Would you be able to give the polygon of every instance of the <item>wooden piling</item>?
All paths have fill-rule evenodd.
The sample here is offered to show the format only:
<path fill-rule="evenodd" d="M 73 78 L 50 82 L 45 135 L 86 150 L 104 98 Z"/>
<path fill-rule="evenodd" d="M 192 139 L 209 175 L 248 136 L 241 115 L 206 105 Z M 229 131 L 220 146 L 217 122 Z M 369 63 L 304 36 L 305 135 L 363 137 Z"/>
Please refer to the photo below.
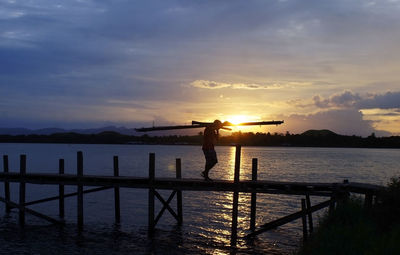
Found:
<path fill-rule="evenodd" d="M 20 155 L 20 177 L 21 179 L 19 189 L 19 205 L 21 206 L 19 209 L 19 223 L 22 228 L 25 224 L 25 212 L 24 208 L 26 191 L 26 184 L 24 178 L 25 178 L 26 170 L 26 155 Z"/>
<path fill-rule="evenodd" d="M 119 187 L 115 186 L 114 188 L 115 212 L 115 221 L 118 225 L 120 222 L 120 192 Z M 117 177 L 119 176 L 119 165 L 118 156 L 114 156 L 113 159 L 113 164 L 114 176 Z"/>
<path fill-rule="evenodd" d="M 307 229 L 307 220 L 306 215 L 307 217 L 306 213 L 307 211 L 306 207 L 306 203 L 305 199 L 301 199 L 301 203 L 302 217 L 303 236 L 303 241 L 306 241 L 307 239 L 307 234 L 308 236 Z"/>
<path fill-rule="evenodd" d="M 257 194 L 256 192 L 252 192 L 251 195 L 251 203 L 250 222 L 250 230 L 253 232 L 255 230 L 256 220 L 256 206 Z M 252 181 L 256 182 L 257 180 L 258 160 L 257 158 L 253 158 L 252 161 Z"/>
<path fill-rule="evenodd" d="M 65 213 L 64 202 L 64 186 L 65 185 L 61 184 L 59 186 L 59 216 L 62 218 L 64 218 Z M 64 168 L 65 164 L 64 163 L 64 159 L 59 159 L 59 174 L 64 174 Z"/>
<path fill-rule="evenodd" d="M 373 200 L 373 194 L 369 192 L 368 191 L 365 195 L 364 200 L 364 207 L 367 211 L 368 210 L 372 208 Z"/>
<path fill-rule="evenodd" d="M 177 209 L 178 221 L 178 225 L 182 225 L 183 219 L 182 201 L 182 192 L 183 191 L 179 190 L 177 192 Z M 181 165 L 181 160 L 182 159 L 178 158 L 176 160 L 176 177 L 177 179 L 181 179 L 182 178 Z"/>
<path fill-rule="evenodd" d="M 77 212 L 78 230 L 80 233 L 83 229 L 83 218 L 84 214 L 83 209 L 83 185 L 79 182 L 81 177 L 83 176 L 83 154 L 80 150 L 77 153 L 77 175 L 78 179 L 77 192 L 78 193 L 77 198 Z"/>
<path fill-rule="evenodd" d="M 329 215 L 332 215 L 333 211 L 334 213 L 336 202 L 338 190 L 337 192 L 337 185 L 335 184 L 334 183 L 331 197 L 331 202 L 329 206 L 329 210 L 328 211 Z"/>
<path fill-rule="evenodd" d="M 233 204 L 232 217 L 231 238 L 231 246 L 235 247 L 237 242 L 237 227 L 238 207 L 238 201 L 239 193 L 238 191 L 234 191 L 233 196 Z M 236 145 L 235 161 L 234 178 L 234 182 L 235 184 L 239 184 L 240 172 L 240 165 L 241 151 L 241 147 L 240 145 Z"/>
<path fill-rule="evenodd" d="M 4 183 L 5 199 L 6 201 L 10 201 L 10 186 L 8 181 L 5 181 Z M 4 173 L 8 173 L 9 171 L 9 166 L 8 157 L 7 155 L 3 155 L 3 167 Z M 11 211 L 10 205 L 7 203 L 6 202 L 5 207 L 6 213 L 10 213 Z"/>
<path fill-rule="evenodd" d="M 155 189 L 154 187 L 150 187 L 148 193 L 148 232 L 149 236 L 152 236 L 154 231 L 155 221 L 155 193 Z M 149 183 L 152 184 L 154 183 L 155 175 L 155 154 L 150 152 L 149 157 Z"/>
<path fill-rule="evenodd" d="M 310 195 L 308 194 L 306 194 L 306 207 L 309 212 L 308 213 L 308 218 L 309 228 L 309 232 L 312 233 L 313 231 L 313 225 L 312 212 L 310 210 L 311 206 Z"/>

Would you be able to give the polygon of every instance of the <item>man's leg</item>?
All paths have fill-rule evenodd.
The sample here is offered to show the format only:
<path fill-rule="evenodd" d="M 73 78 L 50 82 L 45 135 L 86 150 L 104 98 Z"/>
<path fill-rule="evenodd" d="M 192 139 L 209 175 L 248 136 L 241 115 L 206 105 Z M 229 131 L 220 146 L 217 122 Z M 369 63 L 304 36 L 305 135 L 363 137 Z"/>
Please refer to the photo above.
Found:
<path fill-rule="evenodd" d="M 205 156 L 206 160 L 205 169 L 202 173 L 202 176 L 207 180 L 211 180 L 208 176 L 209 171 L 215 166 L 218 161 L 217 162 L 216 152 L 213 150 L 209 150 L 211 151 L 204 151 Z"/>
<path fill-rule="evenodd" d="M 209 163 L 207 162 L 206 162 L 204 170 L 201 174 L 206 180 L 209 179 L 208 175 L 209 171 L 211 168 Z"/>

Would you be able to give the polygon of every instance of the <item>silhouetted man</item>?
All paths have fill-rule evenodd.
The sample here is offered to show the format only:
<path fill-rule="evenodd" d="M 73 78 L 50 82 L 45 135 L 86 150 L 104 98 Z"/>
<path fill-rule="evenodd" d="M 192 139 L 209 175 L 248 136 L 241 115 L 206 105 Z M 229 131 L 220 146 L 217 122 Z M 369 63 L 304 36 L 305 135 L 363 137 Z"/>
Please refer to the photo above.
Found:
<path fill-rule="evenodd" d="M 211 180 L 208 175 L 211 168 L 214 167 L 217 162 L 218 162 L 216 152 L 214 148 L 214 144 L 215 144 L 219 137 L 219 130 L 222 126 L 222 125 L 221 121 L 217 120 L 215 120 L 213 124 L 209 126 L 206 127 L 204 131 L 203 144 L 202 148 L 206 161 L 205 165 L 205 169 L 201 174 L 207 181 L 211 181 Z"/>

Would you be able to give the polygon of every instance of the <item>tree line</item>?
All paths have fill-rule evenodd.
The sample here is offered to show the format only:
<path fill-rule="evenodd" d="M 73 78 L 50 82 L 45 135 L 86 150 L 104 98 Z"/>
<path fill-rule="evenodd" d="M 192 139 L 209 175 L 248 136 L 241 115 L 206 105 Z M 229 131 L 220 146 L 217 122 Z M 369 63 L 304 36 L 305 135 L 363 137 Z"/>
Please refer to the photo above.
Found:
<path fill-rule="evenodd" d="M 234 132 L 229 135 L 220 137 L 216 145 L 229 145 L 240 144 L 244 146 L 284 146 L 317 147 L 353 147 L 376 148 L 400 148 L 400 136 L 382 137 L 376 137 L 374 133 L 367 137 L 340 135 L 328 130 L 310 130 L 300 134 L 290 134 L 288 131 L 286 134 L 276 133 L 272 134 L 270 133 Z M 203 137 L 202 131 L 196 135 L 179 135 L 157 136 L 150 136 L 146 134 L 141 136 L 129 135 L 125 135 L 115 132 L 108 131 L 95 134 L 63 133 L 57 133 L 49 135 L 0 135 L 0 142 L 5 143 L 58 143 L 81 144 L 160 144 L 171 145 L 175 144 L 182 145 L 201 145 Z"/>

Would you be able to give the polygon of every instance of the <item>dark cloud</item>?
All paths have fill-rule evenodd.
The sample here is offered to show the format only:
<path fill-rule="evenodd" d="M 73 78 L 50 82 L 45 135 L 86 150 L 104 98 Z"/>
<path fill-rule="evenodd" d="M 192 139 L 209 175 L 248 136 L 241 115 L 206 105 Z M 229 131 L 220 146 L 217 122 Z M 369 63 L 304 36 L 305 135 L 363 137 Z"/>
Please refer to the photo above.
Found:
<path fill-rule="evenodd" d="M 318 95 L 313 97 L 314 104 L 318 107 L 322 108 L 343 107 L 352 107 L 358 104 L 358 102 L 362 99 L 360 95 L 356 93 L 354 93 L 350 91 L 344 91 L 344 92 L 337 94 L 335 94 L 329 97 L 324 99 L 319 96 Z"/>
<path fill-rule="evenodd" d="M 400 92 L 387 92 L 383 94 L 374 93 L 369 93 L 365 95 L 361 96 L 359 93 L 355 93 L 347 90 L 341 93 L 335 94 L 327 98 L 323 98 L 317 95 L 313 97 L 313 101 L 315 105 L 320 108 L 345 108 L 354 107 L 360 109 L 371 109 L 375 108 L 386 109 L 393 109 L 400 108 Z"/>
<path fill-rule="evenodd" d="M 278 117 L 285 120 L 285 129 L 293 133 L 301 133 L 307 130 L 314 129 L 327 129 L 343 135 L 356 135 L 367 136 L 374 132 L 379 136 L 387 136 L 391 134 L 390 132 L 376 130 L 373 126 L 373 122 L 364 119 L 363 115 L 360 111 L 353 109 L 342 109 L 340 110 L 331 110 L 310 114 L 295 114 L 288 116 L 280 116 Z"/>
<path fill-rule="evenodd" d="M 384 94 L 371 94 L 366 98 L 362 100 L 358 103 L 359 108 L 367 108 L 365 109 L 374 108 L 388 109 L 395 108 L 400 108 L 400 92 L 388 92 Z"/>

